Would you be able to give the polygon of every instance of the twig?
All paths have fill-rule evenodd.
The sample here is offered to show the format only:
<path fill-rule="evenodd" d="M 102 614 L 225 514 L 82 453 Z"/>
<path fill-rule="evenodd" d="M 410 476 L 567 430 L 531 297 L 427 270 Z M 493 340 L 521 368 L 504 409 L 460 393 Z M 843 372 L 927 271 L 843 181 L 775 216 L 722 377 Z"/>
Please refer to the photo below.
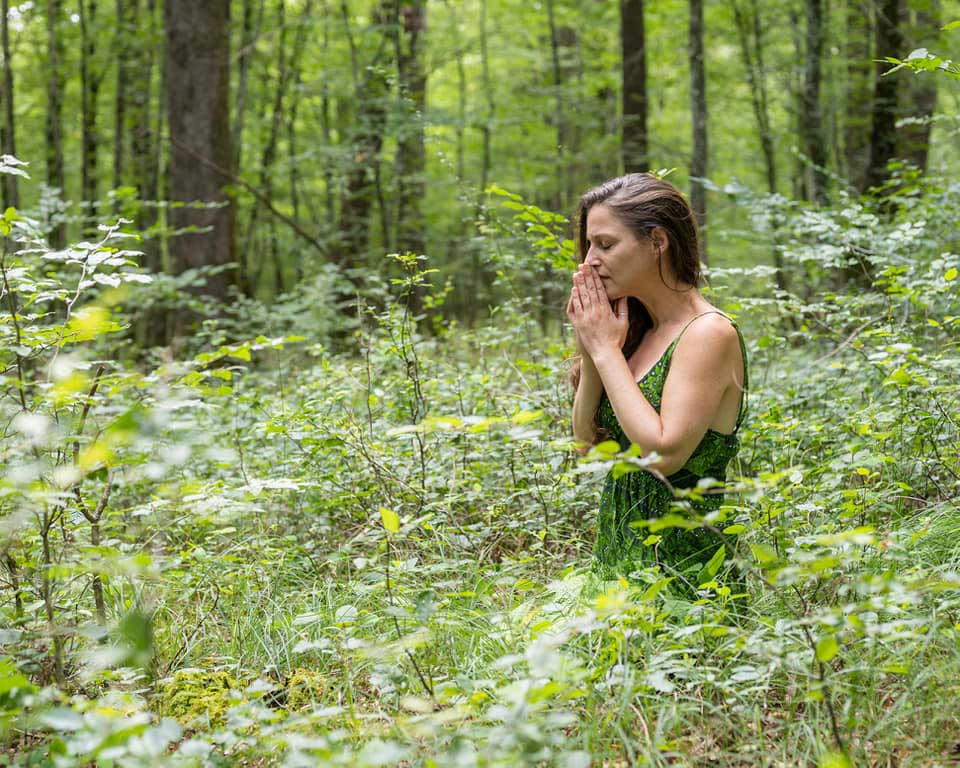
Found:
<path fill-rule="evenodd" d="M 225 169 L 182 142 L 171 138 L 171 143 L 229 181 L 242 187 L 251 194 L 276 217 L 285 223 L 306 241 L 320 252 L 324 257 L 328 256 L 328 250 L 321 242 L 304 230 L 300 224 L 285 214 L 276 209 L 270 200 L 254 186 Z"/>

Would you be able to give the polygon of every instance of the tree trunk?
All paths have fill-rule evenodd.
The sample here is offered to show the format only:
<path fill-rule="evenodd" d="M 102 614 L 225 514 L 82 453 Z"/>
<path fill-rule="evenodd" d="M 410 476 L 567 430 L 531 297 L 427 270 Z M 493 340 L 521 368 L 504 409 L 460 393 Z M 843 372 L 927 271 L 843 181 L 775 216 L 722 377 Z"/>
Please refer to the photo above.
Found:
<path fill-rule="evenodd" d="M 803 100 L 803 68 L 798 65 L 790 68 L 790 82 L 793 130 L 794 135 L 799 136 L 801 145 L 804 130 L 803 123 L 805 119 Z M 792 175 L 792 195 L 795 199 L 802 200 L 809 199 L 809 186 L 807 178 L 807 165 L 801 153 L 797 151 L 794 155 L 794 171 Z M 789 24 L 793 45 L 794 61 L 802 63 L 805 59 L 804 40 L 798 10 L 791 3 L 788 7 Z"/>
<path fill-rule="evenodd" d="M 277 52 L 279 71 L 273 89 L 274 96 L 269 135 L 261 155 L 259 182 L 259 188 L 268 202 L 272 204 L 273 194 L 272 169 L 275 162 L 285 113 L 285 101 L 296 71 L 299 67 L 300 58 L 305 44 L 306 32 L 312 13 L 313 0 L 306 0 L 299 18 L 292 52 L 288 53 L 286 47 L 285 0 L 281 0 L 278 8 L 280 35 Z M 271 220 L 269 228 L 269 250 L 273 264 L 274 286 L 277 293 L 283 290 L 283 268 L 280 262 L 275 223 Z M 260 205 L 255 205 L 252 210 L 245 241 L 249 244 L 255 241 L 255 226 Z M 263 266 L 262 261 L 256 265 L 253 286 L 258 284 L 260 271 Z M 249 260 L 245 257 L 243 261 L 250 268 Z"/>
<path fill-rule="evenodd" d="M 703 262 L 707 264 L 707 211 L 706 188 L 701 179 L 706 177 L 708 169 L 707 117 L 706 86 L 703 41 L 703 0 L 689 0 L 689 47 L 691 108 L 693 127 L 693 151 L 690 168 L 691 184 L 690 203 L 697 216 L 700 229 L 700 257 Z"/>
<path fill-rule="evenodd" d="M 399 131 L 396 167 L 398 183 L 397 218 L 397 249 L 421 255 L 425 250 L 425 224 L 421 204 L 426 190 L 424 177 L 426 164 L 424 118 L 427 79 L 423 59 L 424 36 L 426 25 L 426 0 L 407 0 L 399 5 L 400 27 L 395 41 L 397 58 L 399 93 L 405 120 Z"/>
<path fill-rule="evenodd" d="M 899 101 L 904 107 L 904 116 L 912 119 L 900 126 L 897 155 L 917 166 L 921 172 L 926 172 L 932 123 L 930 121 L 936 107 L 937 97 L 937 86 L 941 78 L 935 73 L 924 73 L 919 75 L 899 76 Z M 904 34 L 903 55 L 918 48 L 924 47 L 935 49 L 940 33 L 940 10 L 938 0 L 901 0 L 900 15 L 901 24 Z"/>
<path fill-rule="evenodd" d="M 624 173 L 649 171 L 648 146 L 648 106 L 644 10 L 643 0 L 620 0 L 622 67 L 622 102 L 623 118 L 621 151 Z"/>
<path fill-rule="evenodd" d="M 115 10 L 116 23 L 113 48 L 116 53 L 116 78 L 114 120 L 113 175 L 113 189 L 123 186 L 125 171 L 126 106 L 127 84 L 130 77 L 129 70 L 130 42 L 133 32 L 133 24 L 130 19 L 134 0 L 116 0 Z"/>
<path fill-rule="evenodd" d="M 566 136 L 567 122 L 565 106 L 567 99 L 567 95 L 563 88 L 563 77 L 560 61 L 560 50 L 561 44 L 555 18 L 554 0 L 546 0 L 547 19 L 550 33 L 551 59 L 555 102 L 553 118 L 556 129 L 556 192 L 551 205 L 556 211 L 564 208 L 564 185 L 566 158 L 565 159 L 567 141 Z M 541 312 L 545 309 L 541 301 Z"/>
<path fill-rule="evenodd" d="M 350 123 L 351 129 L 352 161 L 347 171 L 340 202 L 339 232 L 340 244 L 333 254 L 335 263 L 346 269 L 354 267 L 367 255 L 371 211 L 378 192 L 380 156 L 386 124 L 389 83 L 379 52 L 360 81 L 359 67 L 353 66 L 355 95 Z M 382 24 L 388 19 L 389 8 L 380 8 L 374 22 Z M 349 31 L 349 13 L 344 1 L 342 11 Z M 351 44 L 354 58 L 356 48 Z M 341 108 L 350 109 L 348 104 Z"/>
<path fill-rule="evenodd" d="M 3 67 L 2 76 L 2 96 L 4 107 L 3 121 L 0 125 L 0 150 L 4 154 L 16 156 L 15 125 L 14 120 L 14 83 L 9 44 L 8 13 L 8 0 L 2 0 L 0 7 L 2 18 L 0 22 L 0 42 L 2 46 Z M 3 185 L 2 189 L 4 209 L 11 206 L 15 208 L 19 207 L 19 200 L 18 177 L 14 174 L 3 174 Z"/>
<path fill-rule="evenodd" d="M 132 86 L 129 107 L 129 129 L 132 169 L 138 192 L 139 205 L 136 225 L 140 232 L 146 231 L 156 223 L 156 202 L 159 196 L 156 151 L 157 138 L 154 131 L 151 109 L 153 89 L 154 45 L 146 44 L 133 47 L 129 71 Z M 155 0 L 147 0 L 144 15 L 137 0 L 135 11 L 135 25 L 149 41 L 157 41 L 155 22 Z M 144 252 L 144 265 L 152 271 L 160 271 L 162 267 L 156 238 L 148 238 L 141 242 L 141 248 Z"/>
<path fill-rule="evenodd" d="M 826 146 L 826 139 L 823 127 L 823 113 L 821 96 L 822 66 L 822 53 L 824 32 L 823 23 L 823 0 L 805 0 L 806 14 L 806 49 L 802 103 L 803 107 L 801 120 L 803 147 L 803 151 L 812 167 L 809 176 L 810 182 L 809 187 L 812 200 L 819 204 L 827 203 Z"/>
<path fill-rule="evenodd" d="M 898 105 L 897 90 L 897 75 L 886 77 L 882 75 L 890 66 L 885 61 L 875 64 L 875 84 L 871 125 L 870 157 L 866 175 L 866 188 L 881 186 L 889 177 L 886 164 L 896 155 L 897 139 L 896 121 Z M 898 0 L 880 0 L 877 7 L 876 42 L 875 57 L 880 58 L 888 56 L 903 57 L 903 40 L 898 21 Z"/>
<path fill-rule="evenodd" d="M 63 63 L 64 49 L 61 33 L 61 27 L 63 11 L 63 0 L 47 0 L 46 9 L 47 44 L 47 102 L 46 125 L 46 181 L 48 186 L 59 191 L 60 197 L 65 198 L 65 186 L 62 132 L 62 114 L 64 83 Z M 55 248 L 64 248 L 66 241 L 66 222 L 57 222 L 50 227 L 50 245 Z"/>
<path fill-rule="evenodd" d="M 732 0 L 732 5 L 742 60 L 746 71 L 751 93 L 751 101 L 757 125 L 766 174 L 768 192 L 773 195 L 777 190 L 777 177 L 774 141 L 770 120 L 765 68 L 763 59 L 764 45 L 758 7 L 756 0 L 747 0 L 749 7 L 744 7 L 736 0 Z"/>
<path fill-rule="evenodd" d="M 96 23 L 97 0 L 80 0 L 77 4 L 81 36 L 80 57 L 81 118 L 82 128 L 81 151 L 81 204 L 84 208 L 84 227 L 86 235 L 91 236 L 96 232 L 98 191 L 97 178 L 98 145 L 97 126 L 97 111 L 100 82 L 101 77 L 95 62 L 97 32 Z"/>
<path fill-rule="evenodd" d="M 846 40 L 844 57 L 846 61 L 846 107 L 844 117 L 844 159 L 846 167 L 845 174 L 850 187 L 861 194 L 865 189 L 866 175 L 870 154 L 870 119 L 873 94 L 873 69 L 871 44 L 874 0 L 846 0 Z"/>
<path fill-rule="evenodd" d="M 234 204 L 223 189 L 233 178 L 229 109 L 229 0 L 206 0 L 202 4 L 189 0 L 166 0 L 164 11 L 166 38 L 166 93 L 171 153 L 169 176 L 170 193 L 174 201 L 220 203 L 219 207 L 175 207 L 170 210 L 170 224 L 177 229 L 189 227 L 210 228 L 208 232 L 190 232 L 172 237 L 169 247 L 173 271 L 177 273 L 193 268 L 227 265 L 235 261 L 234 236 Z M 203 292 L 222 301 L 227 298 L 228 288 L 236 283 L 234 269 L 225 268 L 208 277 Z"/>
<path fill-rule="evenodd" d="M 760 13 L 756 0 L 748 0 L 749 7 L 744 7 L 736 0 L 732 0 L 732 8 L 737 29 L 742 59 L 746 70 L 751 92 L 751 99 L 765 165 L 768 194 L 773 195 L 777 193 L 777 173 L 775 153 L 775 144 L 769 116 L 769 103 L 766 85 L 766 75 L 763 56 L 764 46 Z M 773 227 L 774 246 L 772 252 L 778 287 L 782 290 L 787 290 L 787 283 L 781 251 L 777 245 L 776 223 Z"/>
<path fill-rule="evenodd" d="M 260 1 L 255 23 L 254 19 L 253 6 L 254 0 L 243 0 L 241 39 L 241 48 L 237 56 L 239 68 L 236 102 L 232 132 L 232 139 L 234 150 L 234 162 L 233 167 L 239 172 L 242 168 L 242 144 L 247 91 L 250 65 L 255 42 L 260 33 L 264 15 L 265 0 Z"/>

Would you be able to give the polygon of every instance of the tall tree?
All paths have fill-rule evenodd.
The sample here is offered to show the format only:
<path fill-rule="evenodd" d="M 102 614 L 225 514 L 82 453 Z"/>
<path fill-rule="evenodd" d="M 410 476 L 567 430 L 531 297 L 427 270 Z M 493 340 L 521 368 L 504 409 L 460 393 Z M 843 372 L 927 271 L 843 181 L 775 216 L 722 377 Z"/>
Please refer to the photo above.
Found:
<path fill-rule="evenodd" d="M 78 0 L 77 6 L 81 37 L 80 56 L 81 120 L 82 125 L 81 148 L 81 198 L 84 209 L 85 230 L 92 231 L 96 230 L 98 190 L 98 155 L 99 141 L 97 125 L 99 94 L 102 77 L 96 57 L 96 41 L 99 34 L 96 26 L 97 0 Z"/>
<path fill-rule="evenodd" d="M 48 186 L 59 191 L 60 196 L 65 197 L 65 182 L 63 144 L 62 116 L 64 85 L 64 72 L 63 68 L 64 48 L 62 33 L 63 0 L 46 0 L 47 61 L 46 164 L 46 180 Z M 56 248 L 63 248 L 66 242 L 66 225 L 64 221 L 58 221 L 50 228 L 50 244 Z"/>
<path fill-rule="evenodd" d="M 844 7 L 846 33 L 844 39 L 844 57 L 846 61 L 845 104 L 843 124 L 845 175 L 851 187 L 860 192 L 864 191 L 870 153 L 871 106 L 873 95 L 873 54 L 871 47 L 873 32 L 874 0 L 847 0 Z"/>
<path fill-rule="evenodd" d="M 691 185 L 690 203 L 697 216 L 701 230 L 700 245 L 701 261 L 707 262 L 707 211 L 706 188 L 702 180 L 707 176 L 708 168 L 707 111 L 704 55 L 704 31 L 703 0 L 689 0 L 689 34 L 690 90 L 692 120 L 693 150 L 690 167 Z"/>
<path fill-rule="evenodd" d="M 622 105 L 623 117 L 621 151 L 624 173 L 641 172 L 649 170 L 648 147 L 648 109 L 646 47 L 643 0 L 620 0 L 622 71 Z"/>
<path fill-rule="evenodd" d="M 389 85 L 382 44 L 378 48 L 374 58 L 361 77 L 356 44 L 351 31 L 349 10 L 345 0 L 341 1 L 341 10 L 351 51 L 351 64 L 354 97 L 351 102 L 339 103 L 344 126 L 349 132 L 351 155 L 341 195 L 338 229 L 340 238 L 339 246 L 333 253 L 334 261 L 345 269 L 357 266 L 366 255 L 370 232 L 370 220 L 374 202 L 378 200 L 383 218 L 385 205 L 379 190 L 380 168 L 380 157 L 387 117 L 387 104 Z M 387 25 L 391 14 L 389 0 L 383 0 L 384 4 L 377 8 L 375 23 L 381 27 Z M 384 230 L 384 240 L 388 238 L 388 232 Z"/>
<path fill-rule="evenodd" d="M 760 18 L 760 9 L 756 0 L 731 0 L 742 58 L 747 74 L 751 92 L 751 99 L 766 170 L 767 189 L 770 195 L 777 193 L 777 172 L 774 137 L 770 119 L 764 53 L 763 25 Z M 775 243 L 772 251 L 778 287 L 785 290 L 787 286 L 781 250 Z"/>
<path fill-rule="evenodd" d="M 827 157 L 821 94 L 822 72 L 822 55 L 824 34 L 823 13 L 823 0 L 805 0 L 806 18 L 806 54 L 804 62 L 804 82 L 802 96 L 802 117 L 800 122 L 803 150 L 811 166 L 809 177 L 810 198 L 821 205 L 827 201 L 827 180 L 826 167 Z"/>
<path fill-rule="evenodd" d="M 259 187 L 264 201 L 272 206 L 274 194 L 273 167 L 276 160 L 285 117 L 288 111 L 290 89 L 300 65 L 300 60 L 304 48 L 312 12 L 313 0 L 306 0 L 297 22 L 293 45 L 287 48 L 286 0 L 280 0 L 278 7 L 278 28 L 280 32 L 277 55 L 277 72 L 271 88 L 273 99 L 267 139 L 262 149 L 260 160 Z M 277 294 L 284 289 L 283 267 L 275 228 L 276 222 L 272 217 L 268 223 L 268 249 L 262 251 L 261 255 L 269 253 L 273 270 L 274 289 Z M 253 275 L 253 286 L 259 283 L 260 270 L 265 266 L 263 258 L 258 259 L 256 264 L 251 265 L 249 252 L 244 254 L 242 261 L 248 273 Z M 254 229 L 261 206 L 257 204 L 252 208 L 245 241 L 249 245 L 256 242 Z"/>
<path fill-rule="evenodd" d="M 425 249 L 424 235 L 425 225 L 421 203 L 425 193 L 425 178 L 426 162 L 424 116 L 426 105 L 427 76 L 424 64 L 424 52 L 426 21 L 426 0 L 407 0 L 399 4 L 399 23 L 395 40 L 399 88 L 404 118 L 399 129 L 396 168 L 398 186 L 396 211 L 397 221 L 397 248 L 422 255 Z"/>
<path fill-rule="evenodd" d="M 158 144 L 153 116 L 155 55 L 158 39 L 156 12 L 156 0 L 132 0 L 134 25 L 140 32 L 141 38 L 146 44 L 132 46 L 128 70 L 131 87 L 129 96 L 127 125 L 123 129 L 129 133 L 131 166 L 138 193 L 139 204 L 136 224 L 139 231 L 146 231 L 156 223 L 156 202 L 159 196 L 159 173 L 157 151 Z M 155 238 L 148 238 L 141 245 L 145 257 L 144 264 L 150 270 L 158 272 L 161 268 L 159 249 Z"/>
<path fill-rule="evenodd" d="M 910 161 L 922 171 L 926 171 L 932 123 L 931 119 L 937 104 L 937 84 L 941 80 L 932 73 L 923 73 L 913 76 L 900 76 L 898 100 L 903 105 L 901 110 L 908 119 L 900 126 L 897 155 Z M 940 9 L 938 0 L 902 0 L 900 8 L 900 20 L 904 38 L 902 54 L 921 47 L 934 48 L 939 38 L 940 20 Z"/>
<path fill-rule="evenodd" d="M 2 97 L 4 106 L 2 123 L 0 123 L 0 153 L 16 156 L 15 124 L 14 119 L 14 82 L 12 64 L 10 54 L 8 19 L 9 15 L 8 0 L 2 0 L 0 7 L 2 14 L 0 21 L 0 50 L 3 58 L 2 73 Z M 4 207 L 19 207 L 19 192 L 16 174 L 3 174 L 3 185 L 2 190 Z"/>
<path fill-rule="evenodd" d="M 210 231 L 188 231 L 171 239 L 168 247 L 174 272 L 206 266 L 225 267 L 207 278 L 204 291 L 214 297 L 225 300 L 230 285 L 235 284 L 234 271 L 225 266 L 234 263 L 234 205 L 223 188 L 233 179 L 229 108 L 229 0 L 206 0 L 200 4 L 193 0 L 166 0 L 164 10 L 166 38 L 166 93 L 170 146 L 169 187 L 174 201 L 214 203 L 216 207 L 191 205 L 170 208 L 170 223 L 175 229 L 196 228 Z"/>
<path fill-rule="evenodd" d="M 888 178 L 887 164 L 895 156 L 898 140 L 896 125 L 898 106 L 898 83 L 896 77 L 884 77 L 884 73 L 890 66 L 884 61 L 878 61 L 875 67 L 875 82 L 872 114 L 869 164 L 865 176 L 866 188 L 882 185 Z M 879 0 L 877 7 L 876 34 L 876 57 L 902 56 L 903 39 L 899 23 L 898 0 Z"/>

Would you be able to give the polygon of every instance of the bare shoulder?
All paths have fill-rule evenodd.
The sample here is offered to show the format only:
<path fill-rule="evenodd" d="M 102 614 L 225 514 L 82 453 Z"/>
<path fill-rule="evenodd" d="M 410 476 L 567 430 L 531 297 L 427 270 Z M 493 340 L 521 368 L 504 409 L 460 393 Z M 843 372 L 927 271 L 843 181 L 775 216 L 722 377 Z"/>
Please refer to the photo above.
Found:
<path fill-rule="evenodd" d="M 730 318 L 720 312 L 712 312 L 696 318 L 686 329 L 676 345 L 675 356 L 694 363 L 707 364 L 734 363 L 739 362 L 741 355 L 739 335 Z"/>

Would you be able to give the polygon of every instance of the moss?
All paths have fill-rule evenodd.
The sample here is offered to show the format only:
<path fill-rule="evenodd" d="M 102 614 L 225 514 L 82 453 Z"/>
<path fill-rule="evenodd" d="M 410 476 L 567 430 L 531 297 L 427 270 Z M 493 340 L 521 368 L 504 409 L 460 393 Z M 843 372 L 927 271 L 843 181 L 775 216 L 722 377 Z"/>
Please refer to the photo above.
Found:
<path fill-rule="evenodd" d="M 163 686 L 160 693 L 161 712 L 165 715 L 175 718 L 184 725 L 188 725 L 198 720 L 207 720 L 212 727 L 225 724 L 227 711 L 234 703 L 230 696 L 230 691 L 238 689 L 237 681 L 224 671 L 207 671 L 196 669 L 187 669 L 176 672 L 172 679 Z"/>
<path fill-rule="evenodd" d="M 314 705 L 321 701 L 328 686 L 326 677 L 320 673 L 308 669 L 298 668 L 289 677 L 286 684 L 287 696 L 287 706 L 290 711 L 297 711 Z"/>

